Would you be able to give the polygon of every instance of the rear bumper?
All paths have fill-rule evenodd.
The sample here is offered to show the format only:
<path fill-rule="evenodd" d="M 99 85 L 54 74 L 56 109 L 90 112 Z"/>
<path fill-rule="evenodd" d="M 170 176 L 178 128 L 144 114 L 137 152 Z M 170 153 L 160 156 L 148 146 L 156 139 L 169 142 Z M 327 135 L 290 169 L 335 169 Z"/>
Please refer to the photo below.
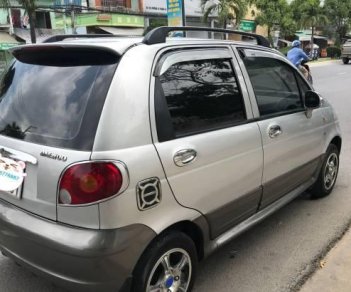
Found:
<path fill-rule="evenodd" d="M 38 217 L 23 211 L 4 201 L 0 200 L 0 249 L 7 255 L 13 258 L 19 263 L 29 268 L 39 275 L 45 276 L 57 284 L 70 290 L 79 291 L 120 291 L 125 289 L 136 262 L 147 245 L 156 235 L 153 230 L 144 225 L 138 224 L 132 225 L 118 229 L 106 230 L 95 230 L 78 228 L 61 224 Z"/>

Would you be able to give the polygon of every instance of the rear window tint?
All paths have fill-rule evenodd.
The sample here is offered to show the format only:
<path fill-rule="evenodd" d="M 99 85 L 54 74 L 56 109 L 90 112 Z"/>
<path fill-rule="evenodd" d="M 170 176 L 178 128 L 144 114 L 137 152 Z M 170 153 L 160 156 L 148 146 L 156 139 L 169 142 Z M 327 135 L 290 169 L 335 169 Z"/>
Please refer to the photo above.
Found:
<path fill-rule="evenodd" d="M 82 150 L 91 150 L 104 101 L 117 65 L 116 64 L 92 65 L 81 61 L 70 66 L 66 61 L 61 67 L 58 61 L 45 65 L 41 61 L 40 65 L 24 63 L 16 60 L 8 69 L 3 76 L 0 86 L 0 134 L 11 137 L 50 146 Z M 55 57 L 59 59 L 59 55 Z"/>

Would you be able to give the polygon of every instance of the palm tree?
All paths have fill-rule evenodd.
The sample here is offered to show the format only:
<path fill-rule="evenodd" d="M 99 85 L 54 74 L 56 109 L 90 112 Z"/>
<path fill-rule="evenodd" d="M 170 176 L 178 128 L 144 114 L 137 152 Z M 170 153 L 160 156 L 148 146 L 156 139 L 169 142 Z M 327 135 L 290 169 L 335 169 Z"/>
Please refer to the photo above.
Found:
<path fill-rule="evenodd" d="M 328 19 L 326 15 L 325 15 L 321 6 L 320 0 L 307 0 L 301 7 L 301 22 L 302 26 L 307 27 L 311 27 L 312 32 L 311 33 L 311 51 L 313 48 L 313 44 L 314 40 L 313 39 L 316 26 L 324 25 L 328 23 Z"/>
<path fill-rule="evenodd" d="M 242 19 L 245 15 L 248 7 L 248 1 L 244 0 L 201 0 L 201 4 L 204 14 L 203 18 L 205 22 L 207 22 L 209 15 L 215 12 L 218 16 L 219 23 L 225 28 L 226 28 L 228 21 L 235 20 L 235 25 L 238 25 Z"/>
<path fill-rule="evenodd" d="M 35 14 L 36 8 L 36 0 L 17 0 L 18 4 L 21 5 L 28 15 L 30 27 L 30 31 L 31 41 L 32 43 L 36 43 L 36 39 L 35 26 L 36 18 Z M 9 9 L 14 5 L 13 1 L 9 0 L 0 0 L 0 7 Z"/>

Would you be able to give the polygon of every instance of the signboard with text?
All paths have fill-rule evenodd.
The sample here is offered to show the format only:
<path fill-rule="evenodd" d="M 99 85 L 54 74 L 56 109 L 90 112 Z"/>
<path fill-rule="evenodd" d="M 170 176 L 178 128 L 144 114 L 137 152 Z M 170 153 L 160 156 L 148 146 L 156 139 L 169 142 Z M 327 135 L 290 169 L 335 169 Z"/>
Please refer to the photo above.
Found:
<path fill-rule="evenodd" d="M 168 26 L 182 26 L 183 24 L 183 13 L 182 0 L 167 0 L 167 10 Z"/>
<path fill-rule="evenodd" d="M 167 0 L 143 0 L 143 12 L 147 13 L 166 14 L 167 14 Z M 184 0 L 185 14 L 189 17 L 202 17 L 203 13 L 201 5 L 201 0 Z"/>
<path fill-rule="evenodd" d="M 167 12 L 167 4 L 166 0 L 144 0 L 143 3 L 143 12 L 148 13 L 166 14 Z"/>
<path fill-rule="evenodd" d="M 82 3 L 82 0 L 54 0 L 53 3 L 56 9 L 57 8 L 62 8 L 63 6 L 68 7 L 73 5 L 76 6 L 86 6 L 86 0 L 85 3 Z M 43 6 L 48 5 L 46 4 L 48 3 L 44 2 Z"/>
<path fill-rule="evenodd" d="M 242 20 L 240 23 L 239 30 L 247 32 L 255 32 L 256 28 L 256 24 L 255 21 L 247 20 Z"/>
<path fill-rule="evenodd" d="M 122 14 L 112 13 L 103 13 L 97 14 L 83 13 L 75 16 L 76 27 L 97 26 L 120 26 L 135 27 L 144 28 L 144 17 L 137 15 Z M 71 26 L 71 18 L 65 18 L 61 17 L 55 17 L 55 24 L 58 29 L 67 27 Z"/>
<path fill-rule="evenodd" d="M 203 13 L 201 5 L 201 0 L 184 0 L 185 9 L 185 13 L 187 16 L 196 17 L 203 17 Z"/>

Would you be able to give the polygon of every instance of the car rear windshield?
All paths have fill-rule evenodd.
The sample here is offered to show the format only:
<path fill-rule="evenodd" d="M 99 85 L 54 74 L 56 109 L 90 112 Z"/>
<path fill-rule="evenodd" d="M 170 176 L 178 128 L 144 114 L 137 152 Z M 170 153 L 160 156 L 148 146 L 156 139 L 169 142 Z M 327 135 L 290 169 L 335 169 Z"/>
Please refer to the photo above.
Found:
<path fill-rule="evenodd" d="M 16 55 L 17 59 L 11 64 L 2 77 L 0 85 L 0 134 L 6 136 L 44 145 L 80 150 L 91 150 L 94 142 L 97 126 L 108 90 L 118 62 L 118 57 L 99 50 L 85 50 L 73 48 L 62 48 L 40 49 L 36 51 L 22 51 Z"/>

